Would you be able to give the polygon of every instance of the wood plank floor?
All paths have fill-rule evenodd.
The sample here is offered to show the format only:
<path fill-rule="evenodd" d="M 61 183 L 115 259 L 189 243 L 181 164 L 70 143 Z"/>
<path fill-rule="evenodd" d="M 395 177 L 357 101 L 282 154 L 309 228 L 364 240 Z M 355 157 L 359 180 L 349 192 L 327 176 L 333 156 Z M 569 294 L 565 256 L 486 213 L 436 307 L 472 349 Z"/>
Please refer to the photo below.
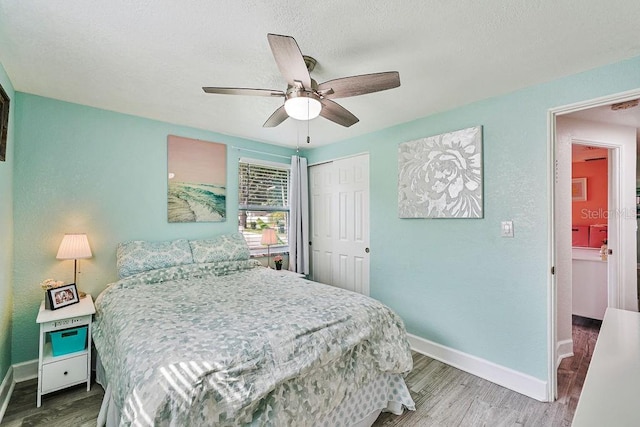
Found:
<path fill-rule="evenodd" d="M 563 360 L 558 371 L 558 401 L 551 403 L 542 403 L 417 353 L 413 353 L 414 368 L 406 380 L 416 405 L 416 411 L 407 411 L 400 417 L 390 414 L 382 414 L 373 426 L 440 426 L 445 427 L 462 426 L 531 426 L 535 427 L 558 426 L 570 426 L 600 327 L 601 322 L 574 316 L 573 326 L 574 356 Z M 74 426 L 82 427 L 95 426 L 103 394 L 102 388 L 95 383 L 89 393 L 83 385 L 43 396 L 43 405 L 36 409 L 36 399 L 37 379 L 16 384 L 16 386 L 1 425 L 5 427 L 61 427 Z"/>
<path fill-rule="evenodd" d="M 573 324 L 574 356 L 563 359 L 558 370 L 558 399 L 552 403 L 543 403 L 507 389 L 414 352 L 414 369 L 409 375 L 406 380 L 416 405 L 416 411 L 409 411 L 399 417 L 386 413 L 380 416 L 373 426 L 459 426 L 463 427 L 472 426 L 570 426 L 577 404 L 599 331 L 601 322 L 596 320 L 574 317 Z"/>
<path fill-rule="evenodd" d="M 95 427 L 97 418 L 104 394 L 102 387 L 96 384 L 92 384 L 91 390 L 86 392 L 86 383 L 46 395 L 42 397 L 42 404 L 40 408 L 36 408 L 37 386 L 37 378 L 16 384 L 10 401 L 0 426 L 5 427 L 34 427 L 38 426 L 61 427 Z"/>

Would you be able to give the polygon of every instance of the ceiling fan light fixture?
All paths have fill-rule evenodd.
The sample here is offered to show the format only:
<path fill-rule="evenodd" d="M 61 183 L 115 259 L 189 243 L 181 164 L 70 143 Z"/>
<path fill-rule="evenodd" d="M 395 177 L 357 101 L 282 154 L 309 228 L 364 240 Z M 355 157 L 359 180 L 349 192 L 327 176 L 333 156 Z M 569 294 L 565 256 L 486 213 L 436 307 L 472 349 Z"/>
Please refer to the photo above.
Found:
<path fill-rule="evenodd" d="M 310 120 L 319 116 L 322 106 L 319 100 L 314 97 L 305 94 L 303 95 L 289 98 L 285 101 L 284 108 L 289 117 L 299 120 Z"/>
<path fill-rule="evenodd" d="M 302 55 L 299 46 L 293 37 L 269 33 L 267 37 L 273 55 L 280 72 L 287 82 L 286 92 L 277 90 L 230 87 L 203 87 L 203 92 L 211 94 L 244 95 L 285 98 L 284 105 L 280 105 L 263 124 L 263 128 L 272 128 L 279 125 L 289 117 L 302 121 L 309 121 L 321 115 L 326 119 L 344 127 L 349 127 L 360 121 L 357 117 L 332 99 L 356 96 L 392 89 L 400 86 L 400 80 L 398 71 L 390 71 L 350 76 L 330 80 L 319 84 L 311 77 L 310 73 L 315 67 L 317 62 L 314 58 Z"/>

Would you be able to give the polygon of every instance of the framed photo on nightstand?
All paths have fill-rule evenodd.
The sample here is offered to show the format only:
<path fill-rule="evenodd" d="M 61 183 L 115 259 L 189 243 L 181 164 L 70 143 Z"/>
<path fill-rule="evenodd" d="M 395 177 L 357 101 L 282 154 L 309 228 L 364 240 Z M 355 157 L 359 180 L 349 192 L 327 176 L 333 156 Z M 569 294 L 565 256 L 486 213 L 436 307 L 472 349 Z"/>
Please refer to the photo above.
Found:
<path fill-rule="evenodd" d="M 79 302 L 79 297 L 77 289 L 75 284 L 70 284 L 63 286 L 59 287 L 50 289 L 47 290 L 47 298 L 46 302 L 47 308 L 51 310 L 55 310 L 69 305 L 75 304 Z"/>

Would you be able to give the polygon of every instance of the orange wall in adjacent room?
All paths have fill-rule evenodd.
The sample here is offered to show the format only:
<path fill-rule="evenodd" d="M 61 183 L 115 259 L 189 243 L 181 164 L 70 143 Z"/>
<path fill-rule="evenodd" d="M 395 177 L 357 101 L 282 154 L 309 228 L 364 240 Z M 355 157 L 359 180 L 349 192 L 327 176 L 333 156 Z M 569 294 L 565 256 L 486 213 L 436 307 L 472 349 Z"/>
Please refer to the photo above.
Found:
<path fill-rule="evenodd" d="M 608 159 L 572 163 L 572 178 L 587 178 L 587 201 L 572 201 L 572 225 L 577 226 L 584 225 L 607 224 L 608 194 Z"/>

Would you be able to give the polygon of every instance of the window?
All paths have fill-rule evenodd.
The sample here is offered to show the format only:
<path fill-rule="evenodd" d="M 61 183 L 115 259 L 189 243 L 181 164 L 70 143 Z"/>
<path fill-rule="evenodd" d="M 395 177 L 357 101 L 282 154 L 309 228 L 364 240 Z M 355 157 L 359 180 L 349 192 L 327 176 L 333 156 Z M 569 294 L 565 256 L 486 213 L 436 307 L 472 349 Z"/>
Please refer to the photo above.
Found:
<path fill-rule="evenodd" d="M 271 228 L 275 230 L 278 238 L 278 243 L 270 246 L 270 251 L 283 252 L 288 251 L 289 202 L 288 198 L 289 176 L 289 165 L 283 165 L 258 161 L 241 159 L 239 165 L 239 230 L 244 236 L 252 253 L 267 253 L 267 248 L 261 244 L 262 232 L 265 228 Z"/>

